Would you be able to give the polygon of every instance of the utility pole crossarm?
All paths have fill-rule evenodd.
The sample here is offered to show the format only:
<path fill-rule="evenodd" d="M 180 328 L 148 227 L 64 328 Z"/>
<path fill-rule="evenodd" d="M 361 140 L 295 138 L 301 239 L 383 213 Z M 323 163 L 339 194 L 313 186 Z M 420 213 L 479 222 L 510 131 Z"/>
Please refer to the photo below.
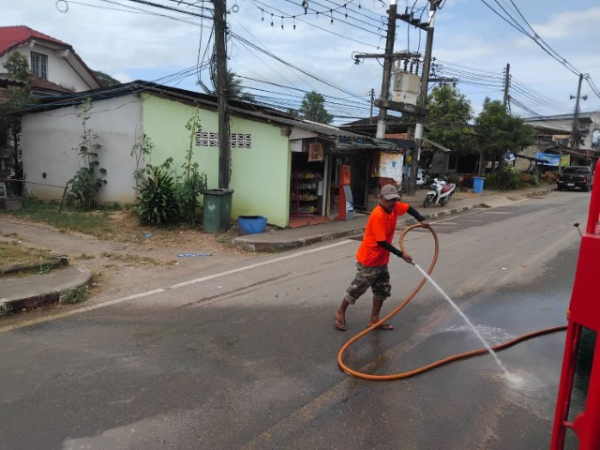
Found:
<path fill-rule="evenodd" d="M 386 58 L 394 60 L 401 59 L 421 58 L 421 53 L 403 52 L 398 53 L 387 53 L 383 54 L 363 53 L 356 53 L 352 55 L 355 60 L 371 58 Z"/>

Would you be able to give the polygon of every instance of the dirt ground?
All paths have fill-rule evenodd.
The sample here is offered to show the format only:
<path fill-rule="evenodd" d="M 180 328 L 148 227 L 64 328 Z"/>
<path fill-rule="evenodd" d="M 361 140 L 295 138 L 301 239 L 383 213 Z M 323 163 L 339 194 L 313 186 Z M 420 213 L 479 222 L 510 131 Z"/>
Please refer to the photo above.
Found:
<path fill-rule="evenodd" d="M 101 239 L 80 233 L 62 232 L 50 226 L 5 216 L 0 217 L 0 241 L 17 243 L 24 248 L 42 249 L 58 254 L 67 256 L 70 265 L 76 267 L 84 267 L 92 271 L 94 278 L 94 284 L 92 290 L 92 299 L 100 299 L 133 292 L 176 279 L 183 279 L 202 276 L 202 271 L 210 267 L 227 264 L 250 255 L 228 246 L 228 242 L 237 235 L 237 229 L 232 229 L 226 233 L 209 234 L 188 228 L 160 229 L 140 226 L 132 211 L 120 211 L 111 214 L 112 228 L 119 231 L 108 234 L 109 239 Z M 211 254 L 201 256 L 192 254 Z"/>

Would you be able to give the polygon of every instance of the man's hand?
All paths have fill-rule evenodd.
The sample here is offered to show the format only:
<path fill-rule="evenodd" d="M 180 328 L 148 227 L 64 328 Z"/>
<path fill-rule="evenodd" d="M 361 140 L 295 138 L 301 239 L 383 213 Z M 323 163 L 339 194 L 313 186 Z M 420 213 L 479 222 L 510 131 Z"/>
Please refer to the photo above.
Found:
<path fill-rule="evenodd" d="M 429 222 L 427 221 L 424 221 L 420 222 L 420 223 L 423 228 L 424 228 L 428 229 L 430 226 Z"/>
<path fill-rule="evenodd" d="M 414 265 L 415 264 L 412 258 L 409 254 L 405 253 L 403 253 L 403 255 L 401 257 L 403 260 L 412 265 Z"/>

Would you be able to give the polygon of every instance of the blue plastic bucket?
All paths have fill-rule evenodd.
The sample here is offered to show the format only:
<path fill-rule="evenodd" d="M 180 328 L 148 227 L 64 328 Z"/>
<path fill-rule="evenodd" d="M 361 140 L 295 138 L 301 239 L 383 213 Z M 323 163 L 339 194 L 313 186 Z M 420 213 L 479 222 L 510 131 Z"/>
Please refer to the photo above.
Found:
<path fill-rule="evenodd" d="M 260 216 L 238 216 L 238 224 L 239 230 L 241 235 L 254 234 L 262 233 L 266 231 L 267 218 Z"/>
<path fill-rule="evenodd" d="M 473 192 L 477 194 L 481 194 L 483 190 L 485 178 L 479 177 L 473 177 Z"/>

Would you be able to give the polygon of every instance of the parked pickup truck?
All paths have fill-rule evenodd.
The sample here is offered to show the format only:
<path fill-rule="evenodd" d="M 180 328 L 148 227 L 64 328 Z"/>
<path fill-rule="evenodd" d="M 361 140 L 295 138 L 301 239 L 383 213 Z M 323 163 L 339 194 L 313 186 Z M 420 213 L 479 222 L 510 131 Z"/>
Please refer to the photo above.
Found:
<path fill-rule="evenodd" d="M 572 166 L 564 168 L 562 175 L 557 176 L 557 188 L 559 191 L 567 189 L 579 188 L 586 192 L 590 190 L 593 184 L 593 175 L 590 167 L 584 166 Z"/>

